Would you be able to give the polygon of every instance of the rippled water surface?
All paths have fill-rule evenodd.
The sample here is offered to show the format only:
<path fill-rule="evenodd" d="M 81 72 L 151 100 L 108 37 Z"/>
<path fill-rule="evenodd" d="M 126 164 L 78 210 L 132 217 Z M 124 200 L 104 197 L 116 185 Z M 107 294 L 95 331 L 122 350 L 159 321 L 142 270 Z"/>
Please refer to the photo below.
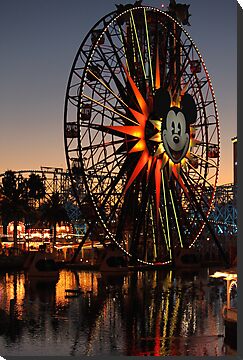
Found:
<path fill-rule="evenodd" d="M 169 355 L 220 356 L 226 354 L 226 348 L 224 344 L 224 326 L 221 314 L 221 307 L 225 300 L 225 289 L 224 284 L 217 286 L 208 286 L 208 272 L 206 268 L 197 273 L 177 273 L 169 271 L 133 272 L 123 276 L 114 277 L 104 276 L 97 272 L 71 271 L 61 270 L 57 284 L 41 283 L 37 281 L 28 281 L 24 273 L 16 273 L 0 274 L 0 355 L 66 355 Z M 76 297 L 67 297 L 66 289 L 75 289 L 80 286 L 82 292 Z M 14 310 L 10 312 L 10 299 L 15 299 Z"/>

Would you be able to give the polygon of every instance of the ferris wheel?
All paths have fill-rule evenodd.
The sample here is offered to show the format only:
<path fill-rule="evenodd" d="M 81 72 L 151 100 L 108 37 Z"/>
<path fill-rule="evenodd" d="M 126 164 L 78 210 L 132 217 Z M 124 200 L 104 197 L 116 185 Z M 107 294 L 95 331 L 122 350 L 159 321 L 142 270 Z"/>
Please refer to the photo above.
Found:
<path fill-rule="evenodd" d="M 77 53 L 71 71 L 66 92 L 64 122 L 65 146 L 67 162 L 73 186 L 80 206 L 88 199 L 96 216 L 105 232 L 107 238 L 118 246 L 130 257 L 146 264 L 169 264 L 179 249 L 192 247 L 196 242 L 205 224 L 205 220 L 211 211 L 218 175 L 220 154 L 219 149 L 219 121 L 215 97 L 210 78 L 201 54 L 191 38 L 178 20 L 169 12 L 163 12 L 155 7 L 136 5 L 117 6 L 117 10 L 100 19 L 85 37 Z M 84 197 L 80 188 L 84 182 L 88 197 Z"/>

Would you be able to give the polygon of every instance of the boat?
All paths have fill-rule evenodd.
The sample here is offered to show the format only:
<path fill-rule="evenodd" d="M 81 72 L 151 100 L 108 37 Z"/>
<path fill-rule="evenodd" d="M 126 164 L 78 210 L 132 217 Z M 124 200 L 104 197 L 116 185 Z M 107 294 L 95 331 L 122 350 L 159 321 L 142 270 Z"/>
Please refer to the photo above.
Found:
<path fill-rule="evenodd" d="M 237 268 L 230 268 L 225 270 L 220 271 L 216 271 L 213 275 L 210 275 L 211 278 L 221 279 L 225 280 L 227 284 L 226 291 L 226 304 L 223 305 L 222 310 L 222 316 L 224 320 L 225 330 L 225 344 L 229 346 L 233 349 L 237 349 L 237 308 L 231 304 L 231 295 L 234 285 L 237 289 Z"/>
<path fill-rule="evenodd" d="M 24 321 L 23 320 L 16 317 L 14 309 L 14 301 L 12 298 L 12 302 L 13 306 L 12 306 L 10 301 L 10 311 L 6 312 L 4 309 L 0 308 L 0 336 L 8 336 L 14 334 L 19 337 L 21 333 L 24 325 Z M 0 355 L 0 359 L 4 359 L 1 357 Z"/>
<path fill-rule="evenodd" d="M 200 255 L 195 249 L 191 248 L 183 248 L 179 250 L 175 256 L 175 258 L 174 265 L 176 269 L 191 270 L 197 270 L 201 268 L 201 259 Z"/>
<path fill-rule="evenodd" d="M 115 246 L 115 245 L 111 244 L 105 248 L 99 260 L 99 271 L 102 273 L 119 274 L 123 273 L 127 273 L 130 269 L 126 258 L 122 250 Z"/>
<path fill-rule="evenodd" d="M 0 255 L 0 271 L 17 270 L 18 270 L 22 269 L 27 257 L 27 254 L 22 254 L 18 255 Z"/>
<path fill-rule="evenodd" d="M 65 292 L 65 298 L 76 298 L 83 294 L 83 290 L 82 292 L 80 288 L 76 289 L 66 289 Z"/>
<path fill-rule="evenodd" d="M 26 270 L 29 280 L 33 279 L 37 280 L 46 281 L 52 281 L 57 282 L 59 278 L 59 271 L 53 255 L 50 253 L 40 252 L 36 251 L 38 252 L 31 252 L 26 260 L 25 264 L 24 265 L 24 269 Z"/>

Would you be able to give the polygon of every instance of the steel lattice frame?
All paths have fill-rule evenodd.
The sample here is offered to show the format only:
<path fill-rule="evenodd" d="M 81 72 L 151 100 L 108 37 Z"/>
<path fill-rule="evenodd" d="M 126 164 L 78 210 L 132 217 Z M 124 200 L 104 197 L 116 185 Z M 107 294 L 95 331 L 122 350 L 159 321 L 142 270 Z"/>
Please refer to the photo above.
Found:
<path fill-rule="evenodd" d="M 80 222 L 81 216 L 80 210 L 76 203 L 76 199 L 73 195 L 73 193 L 68 172 L 61 168 L 41 167 L 41 170 L 25 170 L 13 171 L 18 181 L 21 182 L 26 179 L 32 174 L 38 175 L 42 179 L 45 189 L 45 195 L 42 200 L 43 202 L 49 199 L 53 193 L 58 192 L 65 207 L 68 213 L 70 219 L 74 226 Z M 0 181 L 4 176 L 3 172 L 0 176 Z M 35 204 L 39 206 L 39 201 Z"/>
<path fill-rule="evenodd" d="M 178 22 L 166 13 L 148 6 L 137 6 L 122 12 L 113 12 L 102 18 L 89 32 L 80 46 L 72 67 L 68 83 L 65 102 L 64 119 L 65 148 L 68 167 L 73 187 L 80 207 L 84 201 L 80 185 L 84 182 L 90 202 L 98 219 L 104 228 L 108 237 L 123 249 L 125 253 L 141 262 L 151 264 L 158 262 L 164 264 L 172 262 L 175 251 L 180 248 L 193 246 L 204 226 L 211 209 L 218 177 L 219 159 L 219 121 L 215 98 L 209 75 L 201 55 L 189 35 Z M 165 153 L 160 133 L 163 119 L 158 119 L 151 128 L 152 115 L 148 111 L 150 98 L 154 99 L 156 92 L 161 87 L 170 90 L 172 103 L 180 108 L 180 100 L 185 92 L 193 96 L 197 109 L 197 119 L 190 131 L 190 150 L 179 164 L 174 163 Z M 202 71 L 191 70 L 196 61 Z M 211 149 L 216 149 L 216 156 L 209 155 Z M 210 196 L 205 196 L 204 191 L 210 187 Z"/>
<path fill-rule="evenodd" d="M 23 181 L 21 180 L 26 179 L 32 174 L 39 175 L 42 180 L 45 187 L 45 199 L 49 199 L 54 192 L 58 192 L 63 199 L 66 198 L 70 188 L 70 182 L 68 173 L 61 168 L 41 167 L 41 170 L 33 170 L 35 169 L 27 170 L 23 170 L 13 171 L 18 181 Z M 5 173 L 0 174 L 0 179 L 4 177 Z"/>
<path fill-rule="evenodd" d="M 237 215 L 236 192 L 236 186 L 232 184 L 226 184 L 216 187 L 214 206 L 209 218 L 212 223 L 214 224 L 215 230 L 218 235 L 230 235 L 237 234 L 238 229 L 237 228 Z"/>

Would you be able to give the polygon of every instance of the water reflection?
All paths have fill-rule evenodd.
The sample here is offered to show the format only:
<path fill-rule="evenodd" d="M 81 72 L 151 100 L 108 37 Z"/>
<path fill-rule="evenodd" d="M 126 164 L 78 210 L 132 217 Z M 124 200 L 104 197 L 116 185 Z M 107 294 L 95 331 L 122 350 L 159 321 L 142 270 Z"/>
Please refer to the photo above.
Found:
<path fill-rule="evenodd" d="M 99 273 L 85 272 L 75 272 L 62 270 L 57 283 L 42 283 L 38 281 L 29 281 L 24 273 L 0 274 L 0 343 L 1 355 L 111 355 L 170 355 L 215 356 L 227 354 L 224 345 L 224 326 L 221 314 L 221 307 L 225 300 L 225 291 L 224 284 L 214 287 L 208 286 L 208 279 L 207 270 L 202 270 L 199 275 L 191 273 L 187 274 L 160 271 L 150 272 L 134 272 L 122 277 L 103 276 Z M 80 287 L 81 291 L 74 297 L 67 297 L 66 289 L 76 289 Z M 14 312 L 10 310 L 10 299 L 15 301 Z"/>

